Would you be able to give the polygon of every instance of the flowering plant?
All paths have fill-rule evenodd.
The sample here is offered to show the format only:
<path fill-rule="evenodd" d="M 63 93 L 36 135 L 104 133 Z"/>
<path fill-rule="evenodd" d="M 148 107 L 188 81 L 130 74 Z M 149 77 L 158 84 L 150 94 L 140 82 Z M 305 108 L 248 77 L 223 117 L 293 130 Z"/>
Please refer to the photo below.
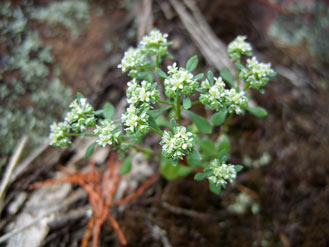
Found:
<path fill-rule="evenodd" d="M 129 48 L 118 67 L 132 78 L 128 83 L 126 94 L 128 105 L 125 113 L 118 119 L 113 119 L 116 110 L 112 104 L 106 103 L 102 110 L 96 111 L 80 93 L 70 106 L 71 110 L 66 116 L 64 122 L 51 124 L 50 144 L 56 147 L 71 146 L 70 136 L 93 137 L 97 140 L 87 149 L 86 158 L 91 155 L 96 144 L 102 147 L 110 146 L 121 153 L 121 158 L 125 159 L 121 169 L 122 173 L 128 173 L 131 168 L 132 155 L 141 152 L 149 157 L 151 155 L 160 161 L 162 175 L 168 179 L 174 179 L 180 176 L 185 176 L 195 170 L 203 170 L 195 175 L 196 180 L 208 179 L 211 191 L 217 194 L 228 184 L 235 180 L 238 172 L 242 169 L 241 165 L 228 164 L 227 159 L 230 149 L 230 141 L 226 133 L 231 120 L 236 115 L 244 114 L 246 110 L 257 117 L 264 117 L 268 114 L 264 108 L 247 106 L 250 99 L 245 92 L 251 88 L 256 89 L 263 93 L 266 85 L 271 77 L 276 76 L 270 64 L 261 63 L 254 57 L 246 59 L 246 64 L 242 63 L 243 56 L 252 56 L 252 47 L 246 41 L 246 36 L 239 36 L 228 45 L 228 54 L 235 64 L 237 72 L 235 79 L 228 69 L 221 70 L 217 78 L 210 70 L 205 78 L 203 73 L 195 75 L 194 72 L 198 64 L 198 59 L 196 55 L 189 59 L 185 67 L 178 67 L 176 63 L 168 66 L 166 72 L 161 69 L 161 65 L 165 57 L 172 58 L 167 48 L 172 44 L 167 39 L 168 35 L 155 29 L 145 36 L 136 48 Z M 160 145 L 162 149 L 161 153 L 154 152 L 147 147 L 143 146 L 143 138 L 151 132 L 161 136 Z M 209 111 L 213 112 L 210 121 L 203 116 L 196 113 L 196 105 L 202 105 Z M 165 94 L 159 93 L 162 88 Z M 93 132 L 87 131 L 93 127 Z"/>

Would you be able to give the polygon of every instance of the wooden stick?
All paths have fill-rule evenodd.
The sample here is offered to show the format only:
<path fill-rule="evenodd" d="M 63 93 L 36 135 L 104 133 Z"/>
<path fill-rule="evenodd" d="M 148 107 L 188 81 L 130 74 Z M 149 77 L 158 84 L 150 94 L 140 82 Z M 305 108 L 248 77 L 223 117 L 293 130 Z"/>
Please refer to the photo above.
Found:
<path fill-rule="evenodd" d="M 22 154 L 24 149 L 26 146 L 28 142 L 28 138 L 29 137 L 25 136 L 19 141 L 19 144 L 16 149 L 13 156 L 12 157 L 6 170 L 0 187 L 0 216 L 4 205 L 3 200 L 5 196 L 10 180 L 11 176 L 12 175 L 19 160 Z"/>
<path fill-rule="evenodd" d="M 127 245 L 127 241 L 120 227 L 120 226 L 116 220 L 116 219 L 111 216 L 111 213 L 110 215 L 109 213 L 108 218 L 113 228 L 117 233 L 118 236 L 120 240 L 120 243 L 123 245 Z"/>
<path fill-rule="evenodd" d="M 136 192 L 130 195 L 125 198 L 115 202 L 114 205 L 117 206 L 121 205 L 130 201 L 141 195 L 144 191 L 152 185 L 159 177 L 160 176 L 159 173 L 156 173 L 150 178 L 141 186 L 136 190 Z"/>
<path fill-rule="evenodd" d="M 95 221 L 95 217 L 94 216 L 89 220 L 87 229 L 81 244 L 82 247 L 88 247 L 88 244 L 93 231 L 93 226 Z"/>

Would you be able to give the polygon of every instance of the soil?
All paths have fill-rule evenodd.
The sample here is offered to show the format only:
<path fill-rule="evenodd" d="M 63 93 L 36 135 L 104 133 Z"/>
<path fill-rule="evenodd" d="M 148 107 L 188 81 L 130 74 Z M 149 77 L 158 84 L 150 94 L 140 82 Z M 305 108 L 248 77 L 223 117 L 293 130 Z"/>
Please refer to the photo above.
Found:
<path fill-rule="evenodd" d="M 167 181 L 161 178 L 141 196 L 127 205 L 124 211 L 115 212 L 115 216 L 121 226 L 130 246 L 180 246 L 184 247 L 213 246 L 279 246 L 322 247 L 329 246 L 329 136 L 328 91 L 318 83 L 321 79 L 319 72 L 301 61 L 289 51 L 279 46 L 265 34 L 267 25 L 278 12 L 259 1 L 225 0 L 197 1 L 202 12 L 219 38 L 227 43 L 239 34 L 248 35 L 250 41 L 264 61 L 271 61 L 273 67 L 283 66 L 298 74 L 301 70 L 305 83 L 297 86 L 282 76 L 278 76 L 269 83 L 264 95 L 254 92 L 254 99 L 257 104 L 267 109 L 269 116 L 261 120 L 247 114 L 234 120 L 228 133 L 232 143 L 232 149 L 229 161 L 236 164 L 242 164 L 245 155 L 257 160 L 264 152 L 269 153 L 271 159 L 268 165 L 258 168 L 245 168 L 240 174 L 235 184 L 229 187 L 218 196 L 209 191 L 207 182 L 194 182 L 193 175 L 173 181 Z M 116 68 L 124 51 L 131 45 L 136 45 L 136 27 L 133 7 L 130 11 L 119 6 L 121 1 L 97 1 L 92 4 L 91 23 L 87 26 L 84 34 L 77 39 L 69 38 L 69 33 L 56 39 L 45 39 L 54 46 L 54 53 L 63 71 L 63 79 L 76 91 L 81 91 L 90 97 L 97 108 L 108 100 L 117 104 L 124 94 L 124 84 L 129 79 Z M 160 6 L 160 2 L 168 2 L 157 0 L 153 4 L 154 25 L 164 32 L 168 32 L 170 38 L 178 44 L 172 53 L 179 63 L 184 64 L 188 57 L 196 53 L 201 57 L 200 53 L 173 10 L 174 17 L 167 20 Z M 59 228 L 53 228 L 42 246 L 79 246 L 89 219 L 79 218 Z M 260 211 L 254 215 L 249 208 L 244 214 L 234 214 L 226 209 L 241 190 L 246 187 L 259 205 Z M 103 227 L 101 237 L 101 246 L 120 246 L 117 237 L 108 223 Z M 29 179 L 30 183 L 51 176 L 59 166 L 53 163 Z M 21 182 L 11 187 L 10 194 L 27 189 L 27 184 Z M 104 45 L 108 41 L 113 45 L 109 54 L 105 52 Z M 70 153 L 64 153 L 61 160 L 63 165 Z M 209 67 L 202 59 L 201 66 L 206 71 Z M 87 199 L 78 203 L 77 207 L 88 204 Z M 155 234 L 155 226 L 161 228 L 161 234 Z M 103 15 L 97 15 L 99 8 L 103 8 Z M 329 78 L 321 78 L 328 84 Z"/>

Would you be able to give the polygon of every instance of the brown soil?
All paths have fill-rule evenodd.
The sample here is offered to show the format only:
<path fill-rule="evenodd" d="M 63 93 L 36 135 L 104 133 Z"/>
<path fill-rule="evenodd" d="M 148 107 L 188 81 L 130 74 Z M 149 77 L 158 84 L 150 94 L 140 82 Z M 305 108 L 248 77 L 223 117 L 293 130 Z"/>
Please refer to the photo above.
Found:
<path fill-rule="evenodd" d="M 192 176 L 174 181 L 159 180 L 139 198 L 129 204 L 123 212 L 117 212 L 116 216 L 127 238 L 129 246 L 165 246 L 163 238 L 152 233 L 155 224 L 163 230 L 165 238 L 174 246 L 190 247 L 209 246 L 281 246 L 322 247 L 329 246 L 329 162 L 328 93 L 318 85 L 319 73 L 277 46 L 264 34 L 267 24 L 277 12 L 255 1 L 234 0 L 230 1 L 218 0 L 216 1 L 198 1 L 200 8 L 218 36 L 226 42 L 231 40 L 238 34 L 247 34 L 258 53 L 262 54 L 263 60 L 272 62 L 273 66 L 282 65 L 297 73 L 302 69 L 307 83 L 297 87 L 281 76 L 277 76 L 267 87 L 264 96 L 254 92 L 254 100 L 269 111 L 269 117 L 265 119 L 257 119 L 247 114 L 234 120 L 229 133 L 232 142 L 231 163 L 242 163 L 243 156 L 247 155 L 256 159 L 264 152 L 269 152 L 272 161 L 266 167 L 251 169 L 245 168 L 238 177 L 236 185 L 230 186 L 218 197 L 209 191 L 207 183 L 194 181 Z M 127 47 L 135 44 L 135 36 L 128 38 L 128 33 L 135 30 L 133 12 L 119 8 L 119 1 L 98 1 L 93 8 L 90 23 L 82 37 L 74 40 L 67 34 L 65 38 L 47 39 L 53 45 L 56 58 L 63 70 L 63 79 L 77 91 L 81 91 L 92 96 L 96 105 L 100 105 L 107 100 L 116 103 L 123 95 L 123 86 L 128 79 L 108 60 L 113 59 L 117 63 Z M 155 25 L 163 31 L 169 33 L 170 39 L 179 41 L 181 49 L 172 51 L 183 61 L 198 50 L 177 17 L 167 20 L 159 6 L 160 1 L 154 1 L 153 12 Z M 61 228 L 52 230 L 43 246 L 78 246 L 83 235 L 88 219 L 83 218 L 69 223 Z M 239 192 L 238 184 L 250 189 L 257 197 L 261 212 L 255 215 L 248 211 L 240 216 L 227 211 L 227 206 Z M 101 246 L 119 246 L 118 240 L 108 223 L 102 230 L 101 239 Z M 44 169 L 39 176 L 34 176 L 33 181 L 49 176 L 49 169 Z M 113 48 L 110 54 L 105 53 L 104 44 L 109 41 L 113 44 Z M 95 15 L 98 7 L 103 7 L 104 16 Z M 21 190 L 25 188 L 20 184 L 13 189 Z M 82 201 L 80 206 L 88 202 Z M 58 168 L 52 166 L 53 171 Z"/>

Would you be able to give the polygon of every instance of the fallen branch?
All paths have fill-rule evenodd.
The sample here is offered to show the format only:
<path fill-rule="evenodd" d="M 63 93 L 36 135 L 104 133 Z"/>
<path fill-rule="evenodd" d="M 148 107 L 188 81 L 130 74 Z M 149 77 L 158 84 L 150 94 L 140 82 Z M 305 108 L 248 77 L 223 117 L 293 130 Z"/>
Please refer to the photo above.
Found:
<path fill-rule="evenodd" d="M 70 176 L 58 179 L 51 179 L 41 182 L 33 184 L 30 188 L 38 188 L 48 184 L 51 184 L 67 182 L 77 184 L 87 192 L 89 201 L 93 211 L 93 217 L 89 220 L 87 229 L 81 244 L 82 247 L 87 247 L 91 236 L 93 237 L 92 242 L 93 247 L 99 247 L 99 238 L 103 224 L 108 220 L 118 237 L 122 245 L 126 245 L 127 241 L 122 230 L 121 229 L 119 224 L 116 219 L 112 216 L 110 211 L 113 206 L 118 206 L 128 202 L 138 197 L 147 189 L 159 178 L 159 174 L 155 174 L 150 178 L 132 194 L 123 199 L 116 202 L 113 202 L 120 180 L 121 176 L 119 173 L 119 169 L 121 164 L 118 160 L 118 155 L 116 152 L 115 154 L 111 154 L 105 171 L 103 175 L 97 170 L 94 161 L 90 162 L 90 169 L 88 172 L 80 173 Z"/>
<path fill-rule="evenodd" d="M 4 204 L 3 201 L 8 187 L 10 182 L 10 179 L 22 154 L 24 149 L 26 146 L 28 141 L 28 137 L 26 136 L 24 136 L 19 142 L 19 144 L 15 151 L 15 152 L 10 161 L 5 172 L 3 179 L 1 183 L 0 190 L 0 216 L 3 209 Z"/>

